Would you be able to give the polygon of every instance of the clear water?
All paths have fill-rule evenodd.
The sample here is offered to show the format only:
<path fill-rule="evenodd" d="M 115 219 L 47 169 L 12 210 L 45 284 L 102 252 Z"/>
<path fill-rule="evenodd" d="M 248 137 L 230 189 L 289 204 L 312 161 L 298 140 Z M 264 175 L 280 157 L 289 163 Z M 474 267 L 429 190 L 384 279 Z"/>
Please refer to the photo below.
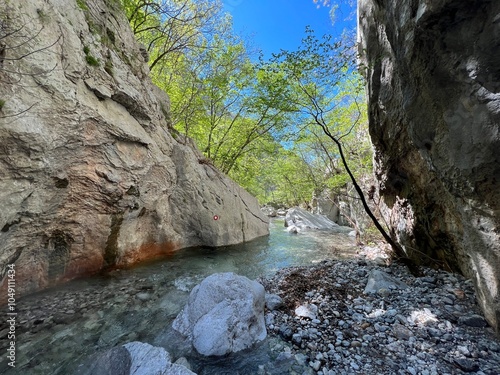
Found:
<path fill-rule="evenodd" d="M 221 358 L 203 357 L 196 354 L 170 326 L 172 321 L 185 304 L 190 290 L 209 274 L 220 272 L 233 272 L 253 279 L 271 274 L 280 268 L 317 263 L 325 259 L 351 257 L 355 254 L 354 240 L 345 233 L 333 233 L 325 231 L 314 231 L 291 234 L 286 231 L 282 220 L 273 220 L 270 224 L 270 236 L 239 245 L 217 248 L 196 248 L 181 250 L 169 258 L 145 264 L 131 269 L 115 271 L 107 275 L 79 280 L 18 300 L 20 322 L 34 320 L 34 315 L 50 324 L 40 324 L 40 329 L 19 329 L 17 340 L 17 365 L 15 369 L 8 368 L 4 354 L 0 359 L 0 373 L 13 374 L 73 374 L 84 368 L 91 355 L 117 345 L 136 340 L 165 347 L 174 359 L 183 356 L 189 360 L 195 372 L 208 375 L 233 374 L 257 374 L 259 365 L 266 364 L 266 371 L 273 373 L 287 373 L 290 362 L 278 355 L 287 345 L 276 338 L 270 338 L 251 350 Z M 137 296 L 146 293 L 149 299 L 144 301 Z M 60 316 L 72 318 L 61 321 Z"/>

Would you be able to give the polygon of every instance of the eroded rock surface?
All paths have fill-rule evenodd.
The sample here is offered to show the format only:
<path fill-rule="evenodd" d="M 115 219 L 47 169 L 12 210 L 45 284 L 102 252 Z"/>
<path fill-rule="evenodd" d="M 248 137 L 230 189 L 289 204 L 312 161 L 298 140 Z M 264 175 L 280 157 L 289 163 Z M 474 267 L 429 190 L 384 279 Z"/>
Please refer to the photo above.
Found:
<path fill-rule="evenodd" d="M 500 3 L 493 1 L 476 1 L 470 2 L 451 0 L 428 1 L 408 0 L 395 2 L 386 0 L 359 0 L 360 46 L 368 83 L 370 131 L 375 150 L 376 173 L 379 180 L 381 193 L 392 212 L 390 226 L 410 256 L 422 263 L 436 264 L 448 269 L 459 270 L 474 280 L 479 301 L 490 324 L 498 328 L 500 321 L 500 190 L 498 186 L 500 178 L 500 54 L 494 52 L 500 49 Z"/>
<path fill-rule="evenodd" d="M 264 318 L 265 291 L 262 285 L 243 276 L 239 276 L 232 273 L 222 273 L 211 275 L 205 279 L 191 291 L 187 305 L 173 322 L 173 328 L 190 339 L 194 347 L 200 354 L 221 356 L 229 353 L 236 352 L 246 349 L 258 342 L 264 340 L 267 334 Z"/>
<path fill-rule="evenodd" d="M 167 254 L 179 248 L 199 245 L 216 246 L 240 243 L 268 233 L 267 219 L 261 214 L 256 200 L 206 161 L 190 142 L 180 136 L 173 138 L 168 128 L 169 98 L 151 83 L 147 64 L 124 15 L 114 1 L 88 0 L 82 2 L 55 0 L 36 0 L 27 2 L 5 2 L 0 5 L 0 14 L 9 15 L 1 26 L 14 30 L 23 25 L 22 32 L 1 39 L 2 44 L 19 47 L 2 49 L 0 98 L 4 103 L 0 110 L 0 265 L 3 277 L 7 264 L 16 263 L 17 296 L 42 288 L 57 282 L 96 272 L 106 267 L 126 266 L 145 259 Z"/>
<path fill-rule="evenodd" d="M 323 215 L 319 214 L 314 214 L 304 209 L 297 207 L 293 207 L 288 210 L 285 219 L 285 225 L 290 231 L 295 230 L 295 232 L 312 229 L 329 230 L 341 233 L 347 233 L 353 230 L 352 228 L 340 226 Z"/>
<path fill-rule="evenodd" d="M 170 355 L 164 348 L 156 347 L 146 343 L 136 341 L 115 347 L 97 355 L 87 364 L 80 366 L 76 375 L 197 375 L 185 366 L 177 363 L 172 363 Z"/>

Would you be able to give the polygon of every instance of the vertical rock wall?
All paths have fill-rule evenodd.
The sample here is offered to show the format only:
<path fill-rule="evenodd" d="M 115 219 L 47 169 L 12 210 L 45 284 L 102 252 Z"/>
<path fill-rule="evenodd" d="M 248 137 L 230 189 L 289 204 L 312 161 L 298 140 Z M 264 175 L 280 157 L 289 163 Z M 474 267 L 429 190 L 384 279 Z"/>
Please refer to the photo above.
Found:
<path fill-rule="evenodd" d="M 95 272 L 107 267 L 124 266 L 161 255 L 167 255 L 180 248 L 199 245 L 218 246 L 238 243 L 268 234 L 268 225 L 254 198 L 204 160 L 203 156 L 186 140 L 173 138 L 167 128 L 168 97 L 151 83 L 144 53 L 136 42 L 117 0 L 32 0 L 3 2 L 0 7 L 0 100 L 4 103 L 0 110 L 0 266 L 4 278 L 7 264 L 15 263 L 17 296 L 65 280 Z"/>
<path fill-rule="evenodd" d="M 376 172 L 385 201 L 392 210 L 391 221 L 392 229 L 409 254 L 419 262 L 438 265 L 462 272 L 474 280 L 481 305 L 489 322 L 497 328 L 500 323 L 500 136 L 500 1 L 423 0 L 359 0 L 359 28 L 360 50 L 368 84 L 370 130 L 375 149 Z"/>

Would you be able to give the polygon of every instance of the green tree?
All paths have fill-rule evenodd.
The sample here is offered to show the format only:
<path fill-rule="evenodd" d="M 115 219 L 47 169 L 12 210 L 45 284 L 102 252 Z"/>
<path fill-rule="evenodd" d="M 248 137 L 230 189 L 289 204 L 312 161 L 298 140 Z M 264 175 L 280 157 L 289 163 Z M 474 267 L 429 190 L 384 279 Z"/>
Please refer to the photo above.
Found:
<path fill-rule="evenodd" d="M 308 118 L 336 147 L 340 160 L 360 199 L 366 212 L 382 235 L 391 246 L 397 256 L 403 259 L 407 259 L 403 250 L 390 236 L 379 222 L 369 207 L 363 192 L 349 164 L 344 140 L 352 133 L 352 129 L 361 121 L 359 115 L 352 119 L 350 128 L 345 130 L 339 124 L 336 112 L 343 104 L 350 99 L 357 103 L 356 99 L 338 95 L 342 92 L 342 86 L 351 77 L 355 67 L 355 47 L 345 39 L 340 41 L 333 41 L 331 37 L 325 35 L 321 40 L 316 37 L 311 29 L 306 29 L 306 35 L 300 48 L 293 52 L 283 51 L 273 56 L 270 62 L 262 67 L 265 74 L 275 79 L 278 86 L 278 90 L 286 96 L 287 108 L 304 119 L 305 124 Z"/>
<path fill-rule="evenodd" d="M 171 67 L 171 63 L 189 51 L 196 52 L 205 47 L 207 38 L 223 31 L 224 27 L 228 25 L 223 19 L 222 5 L 221 1 L 205 0 L 121 0 L 133 31 L 137 38 L 145 47 L 150 57 L 149 63 L 151 70 L 157 69 L 162 70 Z"/>

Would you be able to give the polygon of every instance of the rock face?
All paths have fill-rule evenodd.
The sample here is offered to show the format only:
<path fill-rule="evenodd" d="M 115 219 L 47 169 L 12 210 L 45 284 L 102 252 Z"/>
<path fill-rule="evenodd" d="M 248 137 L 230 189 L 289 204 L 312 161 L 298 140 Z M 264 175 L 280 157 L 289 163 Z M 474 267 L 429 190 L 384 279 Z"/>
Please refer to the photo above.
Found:
<path fill-rule="evenodd" d="M 194 347 L 200 354 L 219 356 L 249 348 L 257 342 L 264 340 L 267 334 L 264 317 L 265 291 L 262 285 L 245 277 L 231 273 L 212 274 L 205 279 L 191 291 L 187 305 L 172 323 L 174 329 L 191 339 Z"/>
<path fill-rule="evenodd" d="M 124 15 L 114 1 L 88 0 L 80 2 L 58 0 L 20 2 L 4 2 L 0 6 L 3 21 L 0 38 L 0 100 L 0 203 L 0 266 L 4 277 L 7 264 L 15 263 L 18 296 L 58 282 L 98 271 L 105 267 L 126 266 L 145 259 L 167 254 L 179 248 L 199 245 L 216 246 L 234 244 L 268 234 L 267 219 L 261 213 L 256 200 L 207 162 L 188 140 L 172 136 L 168 128 L 169 98 L 152 84 L 143 52 L 135 40 Z M 23 30 L 6 37 L 5 30 L 17 30 L 21 25 Z"/>
<path fill-rule="evenodd" d="M 462 272 L 475 281 L 479 301 L 489 322 L 498 329 L 500 322 L 500 186 L 500 54 L 491 52 L 500 49 L 500 3 L 493 1 L 472 1 L 442 0 L 429 2 L 414 0 L 395 1 L 381 0 L 359 0 L 360 49 L 368 83 L 370 131 L 375 149 L 376 170 L 381 192 L 392 212 L 391 227 L 409 255 L 423 263 L 433 263 Z"/>
<path fill-rule="evenodd" d="M 347 233 L 353 230 L 352 228 L 340 226 L 323 215 L 311 213 L 304 209 L 297 207 L 293 207 L 288 210 L 285 219 L 285 226 L 291 231 L 297 232 L 303 230 L 313 229 L 330 230 L 338 232 L 343 232 Z"/>

